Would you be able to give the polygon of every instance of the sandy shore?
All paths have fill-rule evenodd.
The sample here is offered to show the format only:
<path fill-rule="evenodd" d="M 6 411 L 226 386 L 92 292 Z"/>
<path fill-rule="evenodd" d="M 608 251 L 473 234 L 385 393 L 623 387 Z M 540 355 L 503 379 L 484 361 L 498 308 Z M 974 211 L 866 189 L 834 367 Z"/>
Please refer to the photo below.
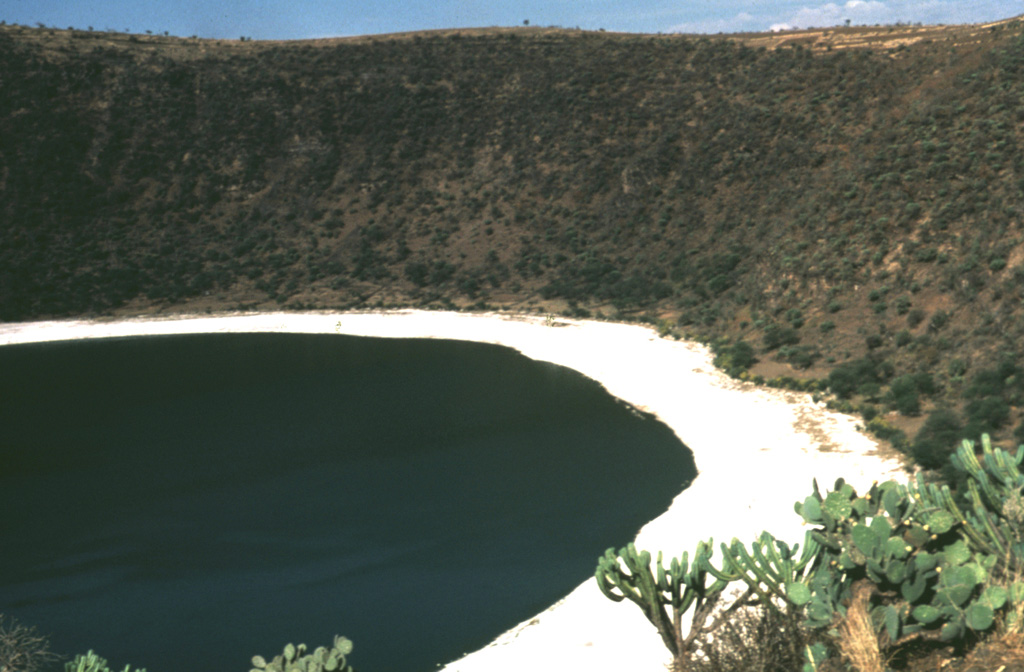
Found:
<path fill-rule="evenodd" d="M 804 534 L 792 503 L 810 493 L 812 477 L 827 489 L 841 475 L 861 490 L 876 479 L 903 478 L 900 465 L 877 454 L 877 443 L 855 429 L 856 419 L 830 412 L 806 395 L 763 389 L 734 381 L 712 367 L 710 353 L 704 346 L 660 338 L 645 327 L 591 321 L 417 311 L 379 313 L 287 313 L 139 319 L 119 321 L 63 321 L 0 325 L 0 344 L 156 334 L 249 332 L 339 333 L 381 337 L 422 337 L 477 341 L 509 346 L 532 358 L 568 366 L 600 382 L 611 394 L 658 416 L 693 451 L 700 474 L 691 487 L 677 497 L 667 511 L 638 531 L 637 546 L 672 556 L 691 550 L 702 539 L 751 541 L 764 529 L 791 543 L 801 541 Z M 529 669 L 538 672 L 596 669 L 628 669 L 638 672 L 662 672 L 669 658 L 657 635 L 635 606 L 605 600 L 591 579 L 549 609 L 498 638 L 488 646 L 444 667 L 447 672 L 509 672 Z"/>

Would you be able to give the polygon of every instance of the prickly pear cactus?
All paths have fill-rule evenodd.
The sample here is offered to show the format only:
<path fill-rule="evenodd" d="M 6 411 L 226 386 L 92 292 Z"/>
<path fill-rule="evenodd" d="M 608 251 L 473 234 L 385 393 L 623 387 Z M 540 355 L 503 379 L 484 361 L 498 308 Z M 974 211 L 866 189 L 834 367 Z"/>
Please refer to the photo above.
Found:
<path fill-rule="evenodd" d="M 1024 447 L 1013 456 L 992 447 L 987 435 L 982 439 L 983 457 L 977 460 L 974 442 L 965 441 L 954 458 L 954 464 L 968 475 L 966 514 L 946 485 L 927 484 L 919 474 L 915 482 L 903 485 L 892 481 L 875 485 L 861 498 L 841 478 L 823 498 L 815 482 L 813 494 L 794 506 L 806 522 L 817 526 L 811 533 L 819 545 L 821 557 L 807 582 L 811 595 L 805 612 L 808 626 L 824 627 L 845 615 L 843 604 L 849 603 L 853 583 L 867 579 L 875 586 L 870 615 L 878 630 L 886 630 L 890 643 L 923 635 L 950 642 L 970 631 L 985 631 L 993 625 L 997 613 L 1010 601 L 1010 591 L 999 582 L 1011 571 L 1018 572 L 1024 559 L 1024 505 L 1018 513 L 1013 504 L 1020 501 L 1024 478 L 1018 467 L 1024 457 Z"/>
<path fill-rule="evenodd" d="M 65 663 L 65 672 L 111 672 L 107 660 L 99 656 L 94 651 L 90 650 L 85 654 L 79 654 L 71 661 Z M 131 667 L 127 664 L 122 672 L 130 672 Z M 144 668 L 135 671 L 138 672 L 147 672 Z M 1 666 L 0 669 L 6 669 Z"/>
<path fill-rule="evenodd" d="M 987 435 L 982 437 L 980 460 L 974 442 L 963 441 L 952 461 L 967 477 L 966 491 L 959 500 L 947 486 L 926 482 L 920 475 L 911 483 L 874 483 L 862 497 L 841 478 L 823 495 L 815 481 L 812 494 L 795 504 L 795 511 L 812 527 L 805 537 L 802 552 L 764 533 L 748 548 L 736 540 L 722 545 L 723 565 L 719 568 L 710 563 L 711 541 L 699 544 L 691 565 L 686 554 L 666 571 L 659 553 L 656 574 L 650 569 L 651 553 L 638 551 L 631 545 L 615 554 L 611 548 L 599 561 L 596 577 L 601 591 L 613 601 L 628 599 L 639 605 L 677 659 L 683 654 L 679 617 L 694 604 L 696 615 L 732 582 L 739 581 L 747 585 L 747 594 L 766 605 L 803 610 L 806 625 L 834 637 L 854 598 L 865 608 L 878 634 L 885 631 L 890 647 L 920 637 L 952 642 L 970 631 L 981 632 L 991 628 L 1003 610 L 1006 625 L 1024 632 L 1024 623 L 1015 622 L 1024 611 L 1024 582 L 1011 580 L 1024 572 L 1024 445 L 1013 455 L 992 446 Z M 825 650 L 820 646 L 808 653 L 805 670 L 817 670 Z"/>
<path fill-rule="evenodd" d="M 252 672 L 353 672 L 353 668 L 347 664 L 347 657 L 351 652 L 353 648 L 352 642 L 345 637 L 335 636 L 332 648 L 319 647 L 312 652 L 307 654 L 307 648 L 305 644 L 294 645 L 290 643 L 285 646 L 282 654 L 275 656 L 270 662 L 258 655 L 252 658 Z"/>

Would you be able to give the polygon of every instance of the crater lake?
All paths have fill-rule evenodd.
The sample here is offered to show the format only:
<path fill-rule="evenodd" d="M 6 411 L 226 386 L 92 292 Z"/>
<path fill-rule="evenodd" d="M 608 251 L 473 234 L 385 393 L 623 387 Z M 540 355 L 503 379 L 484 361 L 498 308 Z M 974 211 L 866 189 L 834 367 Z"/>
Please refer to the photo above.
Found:
<path fill-rule="evenodd" d="M 599 384 L 570 369 L 529 359 L 509 348 L 468 342 L 286 334 L 204 334 L 68 341 L 0 347 L 0 612 L 49 636 L 53 649 L 67 656 L 93 649 L 119 670 L 127 663 L 154 671 L 245 669 L 255 653 L 270 659 L 289 642 L 329 646 L 335 633 L 354 640 L 350 664 L 374 672 L 426 672 L 469 653 L 560 599 L 593 574 L 599 554 L 632 540 L 643 524 L 661 514 L 696 474 L 692 456 L 667 426 L 612 397 Z"/>

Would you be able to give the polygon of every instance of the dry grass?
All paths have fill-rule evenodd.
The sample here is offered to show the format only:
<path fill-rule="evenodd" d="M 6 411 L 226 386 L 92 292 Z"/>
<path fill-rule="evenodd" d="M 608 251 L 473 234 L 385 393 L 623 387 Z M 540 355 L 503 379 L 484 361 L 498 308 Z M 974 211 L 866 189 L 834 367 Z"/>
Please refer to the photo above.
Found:
<path fill-rule="evenodd" d="M 1024 602 L 1018 602 L 1010 605 L 1010 607 L 1000 620 L 997 632 L 997 638 L 1009 642 L 1013 642 L 1019 648 L 1024 647 Z"/>
<path fill-rule="evenodd" d="M 947 668 L 957 672 L 1024 672 L 1024 637 L 1018 632 L 1017 634 L 996 636 L 990 641 L 977 647 L 965 658 L 961 661 L 952 660 Z"/>
<path fill-rule="evenodd" d="M 46 668 L 60 658 L 49 650 L 49 643 L 47 638 L 38 634 L 34 627 L 28 627 L 21 624 L 15 619 L 6 618 L 0 613 L 0 672 L 32 672 Z"/>
<path fill-rule="evenodd" d="M 801 669 L 805 647 L 809 644 L 806 631 L 800 625 L 802 617 L 795 615 L 785 615 L 774 609 L 757 606 L 740 610 L 708 641 L 700 644 L 704 657 L 690 663 L 689 672 L 791 672 Z"/>
<path fill-rule="evenodd" d="M 865 582 L 854 586 L 854 595 L 844 620 L 839 627 L 839 636 L 837 643 L 841 656 L 858 672 L 885 672 L 886 666 L 881 650 L 878 633 L 874 629 L 869 613 L 870 600 L 873 588 L 870 583 Z"/>

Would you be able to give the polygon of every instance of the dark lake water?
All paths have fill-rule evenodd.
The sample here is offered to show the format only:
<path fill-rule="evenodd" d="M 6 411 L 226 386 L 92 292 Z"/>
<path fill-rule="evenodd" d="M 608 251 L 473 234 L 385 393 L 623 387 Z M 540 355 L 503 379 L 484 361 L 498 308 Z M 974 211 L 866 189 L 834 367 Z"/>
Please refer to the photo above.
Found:
<path fill-rule="evenodd" d="M 52 648 L 67 655 L 94 649 L 119 670 L 127 663 L 156 672 L 246 670 L 253 654 L 274 655 L 288 642 L 326 645 L 339 633 L 356 643 L 350 663 L 367 672 L 427 672 L 485 644 L 503 631 L 542 610 L 592 575 L 598 555 L 633 538 L 642 524 L 660 514 L 695 474 L 691 455 L 664 424 L 640 416 L 580 374 L 491 345 L 428 340 L 371 339 L 333 335 L 219 334 L 7 346 L 0 351 L 0 612 L 50 635 Z"/>

